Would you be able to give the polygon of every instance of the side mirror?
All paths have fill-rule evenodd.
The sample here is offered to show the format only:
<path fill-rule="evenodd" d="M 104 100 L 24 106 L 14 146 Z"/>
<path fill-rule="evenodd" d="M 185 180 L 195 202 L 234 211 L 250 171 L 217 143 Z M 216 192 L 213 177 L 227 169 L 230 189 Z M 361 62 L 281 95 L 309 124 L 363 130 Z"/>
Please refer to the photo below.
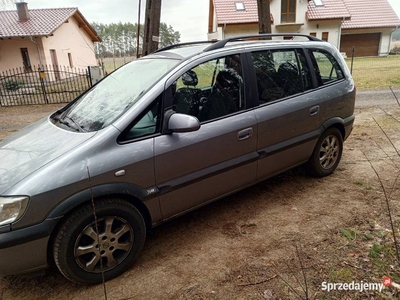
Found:
<path fill-rule="evenodd" d="M 177 113 L 175 113 L 169 118 L 168 123 L 168 129 L 173 132 L 189 132 L 198 130 L 200 127 L 200 123 L 198 119 L 196 117 L 189 115 Z"/>

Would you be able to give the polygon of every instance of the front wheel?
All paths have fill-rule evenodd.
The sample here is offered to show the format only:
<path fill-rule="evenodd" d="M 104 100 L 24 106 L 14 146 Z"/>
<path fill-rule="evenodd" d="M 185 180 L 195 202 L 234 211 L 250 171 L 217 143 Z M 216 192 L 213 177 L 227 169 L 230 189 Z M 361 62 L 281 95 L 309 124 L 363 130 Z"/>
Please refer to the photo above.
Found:
<path fill-rule="evenodd" d="M 340 161 L 342 155 L 343 149 L 343 140 L 342 136 L 340 132 L 337 128 L 328 128 L 322 135 L 319 139 L 314 150 L 312 155 L 307 165 L 307 171 L 312 175 L 319 177 L 323 177 L 331 174 L 337 167 Z"/>
<path fill-rule="evenodd" d="M 75 211 L 65 220 L 56 236 L 53 250 L 54 260 L 59 270 L 65 277 L 74 282 L 93 284 L 101 283 L 104 275 L 104 279 L 108 280 L 121 274 L 128 269 L 143 247 L 146 235 L 145 223 L 141 214 L 131 203 L 118 199 L 104 199 L 95 201 L 96 223 L 91 203 L 84 206 Z"/>

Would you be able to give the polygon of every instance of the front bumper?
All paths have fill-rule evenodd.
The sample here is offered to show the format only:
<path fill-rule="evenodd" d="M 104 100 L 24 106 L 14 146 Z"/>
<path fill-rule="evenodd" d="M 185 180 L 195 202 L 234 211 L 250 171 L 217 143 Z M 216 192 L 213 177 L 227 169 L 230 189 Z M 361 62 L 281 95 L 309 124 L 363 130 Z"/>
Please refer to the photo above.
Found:
<path fill-rule="evenodd" d="M 48 265 L 47 252 L 50 235 L 58 220 L 52 219 L 54 220 L 46 220 L 39 224 L 25 228 L 0 233 L 0 275 L 15 275 L 34 272 L 46 268 Z"/>

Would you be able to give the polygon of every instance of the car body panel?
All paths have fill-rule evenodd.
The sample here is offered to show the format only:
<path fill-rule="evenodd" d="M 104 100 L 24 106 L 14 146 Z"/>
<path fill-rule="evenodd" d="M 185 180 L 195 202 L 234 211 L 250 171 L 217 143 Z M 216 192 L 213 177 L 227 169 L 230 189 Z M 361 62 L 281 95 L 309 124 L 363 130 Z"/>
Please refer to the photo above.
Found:
<path fill-rule="evenodd" d="M 0 195 L 7 194 L 7 190 L 25 177 L 31 174 L 44 166 L 53 160 L 70 151 L 95 135 L 97 133 L 89 133 L 81 134 L 64 130 L 51 124 L 47 117 L 25 128 L 16 134 L 0 142 L 0 153 L 1 161 L 0 174 L 1 178 L 0 185 Z"/>
<path fill-rule="evenodd" d="M 163 217 L 168 218 L 228 192 L 249 184 L 255 181 L 256 165 L 253 159 L 258 156 L 256 152 L 257 132 L 256 118 L 253 111 L 244 111 L 213 122 L 202 124 L 199 130 L 193 133 L 165 135 L 155 138 L 155 164 L 157 185 L 161 191 L 166 190 L 164 194 L 160 194 L 160 201 Z M 240 140 L 240 134 L 242 130 L 251 132 L 248 137 Z M 225 171 L 224 177 L 220 175 Z M 188 198 L 183 195 L 190 195 Z"/>
<path fill-rule="evenodd" d="M 205 52 L 207 45 L 170 49 L 152 54 L 142 59 L 175 59 L 177 64 L 139 95 L 123 113 L 103 129 L 91 132 L 79 132 L 61 126 L 50 117 L 39 121 L 0 143 L 0 196 L 26 195 L 31 198 L 24 214 L 18 221 L 0 227 L 0 274 L 16 274 L 35 271 L 46 267 L 51 241 L 61 221 L 77 208 L 91 201 L 110 197 L 123 199 L 134 204 L 146 220 L 147 226 L 153 226 L 298 165 L 308 161 L 319 138 L 326 129 L 334 126 L 342 132 L 344 141 L 349 135 L 354 123 L 355 89 L 353 80 L 344 60 L 336 49 L 327 42 L 266 41 L 229 43 L 223 48 Z M 189 125 L 181 121 L 174 125 L 182 132 L 174 132 L 168 128 L 169 118 L 175 113 L 172 99 L 176 81 L 188 71 L 205 62 L 239 53 L 244 90 L 244 105 L 239 111 L 202 122 L 198 128 L 195 116 L 187 119 Z M 342 69 L 345 78 L 317 87 L 317 73 L 311 71 L 312 87 L 307 91 L 260 105 L 255 69 L 250 52 L 277 49 L 300 49 L 312 71 L 311 55 L 308 50 L 319 49 L 331 53 Z M 161 110 L 158 130 L 146 136 L 125 140 L 121 138 L 146 112 L 155 101 L 160 101 Z M 210 78 L 210 87 L 201 87 L 201 92 L 206 95 L 211 93 L 214 78 Z M 51 116 L 60 115 L 69 108 L 70 104 Z M 7 261 L 18 261 L 14 265 Z"/>

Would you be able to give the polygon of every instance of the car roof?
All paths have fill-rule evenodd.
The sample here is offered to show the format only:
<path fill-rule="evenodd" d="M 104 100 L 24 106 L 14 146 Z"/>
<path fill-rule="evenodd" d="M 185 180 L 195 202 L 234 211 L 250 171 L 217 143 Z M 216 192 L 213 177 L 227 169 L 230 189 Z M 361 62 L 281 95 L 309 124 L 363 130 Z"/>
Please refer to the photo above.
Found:
<path fill-rule="evenodd" d="M 149 55 L 152 57 L 165 57 L 178 59 L 182 60 L 204 52 L 209 52 L 221 49 L 231 49 L 238 48 L 238 49 L 250 46 L 255 48 L 267 45 L 274 45 L 278 44 L 283 45 L 303 45 L 308 42 L 323 42 L 323 41 L 312 36 L 301 34 L 292 33 L 288 34 L 264 34 L 240 36 L 233 37 L 218 41 L 214 40 L 210 41 L 202 41 L 183 43 L 172 45 L 158 50 Z M 285 37 L 293 37 L 289 40 L 275 39 Z M 252 40 L 256 38 L 260 38 L 260 40 Z"/>

